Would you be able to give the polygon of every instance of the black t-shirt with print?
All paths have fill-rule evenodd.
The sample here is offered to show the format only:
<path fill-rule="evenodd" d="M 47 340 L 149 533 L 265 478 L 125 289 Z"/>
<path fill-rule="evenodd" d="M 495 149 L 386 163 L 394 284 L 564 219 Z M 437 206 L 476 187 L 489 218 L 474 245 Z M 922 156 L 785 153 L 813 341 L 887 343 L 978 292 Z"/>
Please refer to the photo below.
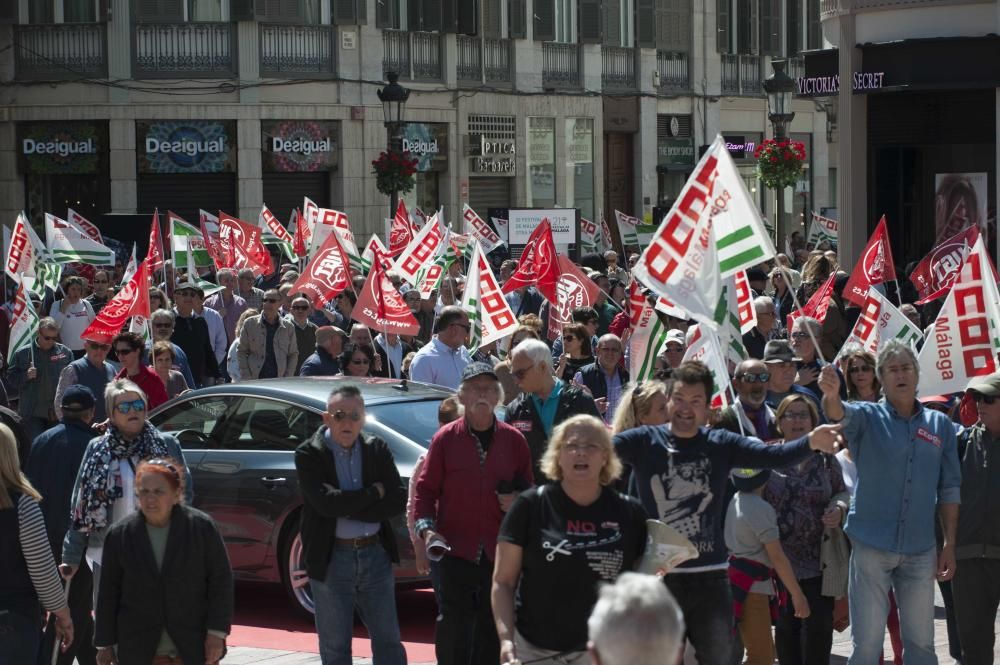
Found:
<path fill-rule="evenodd" d="M 584 650 L 587 640 L 587 620 L 596 602 L 598 583 L 614 581 L 620 573 L 634 569 L 644 549 L 646 537 L 646 513 L 638 501 L 605 486 L 597 501 L 588 506 L 581 506 L 569 499 L 558 482 L 527 490 L 516 499 L 501 525 L 498 540 L 523 547 L 523 552 L 516 625 L 521 634 L 536 647 L 560 651 Z"/>

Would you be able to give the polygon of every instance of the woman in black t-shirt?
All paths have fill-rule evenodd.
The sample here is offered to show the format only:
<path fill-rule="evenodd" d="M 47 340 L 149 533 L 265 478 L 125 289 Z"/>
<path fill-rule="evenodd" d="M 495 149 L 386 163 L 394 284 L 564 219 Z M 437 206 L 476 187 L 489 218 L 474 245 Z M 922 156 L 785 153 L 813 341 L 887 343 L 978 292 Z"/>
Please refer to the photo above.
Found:
<path fill-rule="evenodd" d="M 541 470 L 555 482 L 527 490 L 516 499 L 502 523 L 498 539 L 491 600 L 501 646 L 501 662 L 520 661 L 547 662 L 547 658 L 559 656 L 559 663 L 587 663 L 587 619 L 597 599 L 598 583 L 613 581 L 620 573 L 634 568 L 641 556 L 646 540 L 646 513 L 636 500 L 620 494 L 610 486 L 623 469 L 612 447 L 609 433 L 602 421 L 592 416 L 579 414 L 556 427 L 541 462 Z M 519 589 L 519 602 L 515 615 L 514 590 Z"/>

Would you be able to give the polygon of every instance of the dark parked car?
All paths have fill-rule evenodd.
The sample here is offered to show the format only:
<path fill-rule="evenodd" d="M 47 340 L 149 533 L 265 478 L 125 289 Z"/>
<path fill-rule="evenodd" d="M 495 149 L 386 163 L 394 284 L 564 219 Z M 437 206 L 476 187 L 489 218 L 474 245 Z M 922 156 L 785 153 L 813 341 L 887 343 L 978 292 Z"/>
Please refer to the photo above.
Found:
<path fill-rule="evenodd" d="M 294 449 L 320 429 L 328 395 L 334 387 L 348 382 L 358 386 L 364 396 L 367 416 L 364 432 L 383 438 L 391 448 L 402 478 L 407 481 L 420 455 L 424 453 L 438 427 L 437 413 L 440 402 L 453 393 L 440 388 L 395 380 L 336 377 L 308 377 L 241 382 L 191 391 L 151 412 L 150 420 L 159 430 L 176 435 L 180 442 L 193 477 L 195 506 L 213 516 L 223 534 L 236 579 L 281 583 L 298 605 L 311 612 L 314 606 L 304 567 L 300 565 L 301 545 L 298 530 L 302 501 L 293 456 Z M 403 515 L 394 521 L 402 564 L 395 569 L 398 584 L 414 584 L 426 581 L 417 572 Z"/>

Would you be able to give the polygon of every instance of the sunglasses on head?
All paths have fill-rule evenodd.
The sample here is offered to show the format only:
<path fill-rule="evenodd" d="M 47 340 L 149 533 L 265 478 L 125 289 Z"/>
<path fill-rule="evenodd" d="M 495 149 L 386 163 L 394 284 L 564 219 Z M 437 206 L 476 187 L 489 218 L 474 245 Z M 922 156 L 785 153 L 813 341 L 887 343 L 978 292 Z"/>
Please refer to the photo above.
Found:
<path fill-rule="evenodd" d="M 119 403 L 115 407 L 118 412 L 122 414 L 127 414 L 134 410 L 134 411 L 139 412 L 144 411 L 146 407 L 145 401 L 141 399 Z"/>
<path fill-rule="evenodd" d="M 334 421 L 339 422 L 349 419 L 355 422 L 361 421 L 363 417 L 361 413 L 357 411 L 347 412 L 342 410 L 338 410 L 330 414 Z"/>

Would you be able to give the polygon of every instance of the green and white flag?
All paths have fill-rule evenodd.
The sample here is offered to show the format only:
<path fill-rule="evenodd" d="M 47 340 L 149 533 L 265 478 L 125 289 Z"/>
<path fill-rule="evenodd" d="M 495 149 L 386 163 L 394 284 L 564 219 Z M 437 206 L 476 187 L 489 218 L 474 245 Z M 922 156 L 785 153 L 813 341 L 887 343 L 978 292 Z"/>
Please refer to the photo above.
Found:
<path fill-rule="evenodd" d="M 200 230 L 187 222 L 173 212 L 168 211 L 167 216 L 170 247 L 175 268 L 188 265 L 188 251 L 193 254 L 194 262 L 197 267 L 209 267 L 215 265 L 206 247 L 203 235 Z"/>
<path fill-rule="evenodd" d="M 580 226 L 580 241 L 582 253 L 595 253 L 599 251 L 601 231 L 598 224 L 587 219 L 581 217 Z"/>
<path fill-rule="evenodd" d="M 202 279 L 194 262 L 193 253 L 187 252 L 187 280 L 196 283 L 203 291 L 206 298 L 224 289 L 224 287 L 218 285 Z"/>
<path fill-rule="evenodd" d="M 53 215 L 45 212 L 46 247 L 49 253 L 48 258 L 52 261 L 62 264 L 75 262 L 99 266 L 115 265 L 115 254 L 113 250 L 89 237 L 84 231 Z"/>
<path fill-rule="evenodd" d="M 34 309 L 26 292 L 24 283 L 20 283 L 18 287 L 15 297 L 11 319 L 11 323 L 8 354 L 7 358 L 11 359 L 21 348 L 30 348 L 38 330 L 39 316 Z"/>
<path fill-rule="evenodd" d="M 713 393 L 710 406 L 717 408 L 732 404 L 732 390 L 728 370 L 718 336 L 711 328 L 698 323 L 691 337 L 689 345 L 683 357 L 683 361 L 697 360 L 705 364 L 713 376 Z"/>
<path fill-rule="evenodd" d="M 614 210 L 623 247 L 631 247 L 639 246 L 639 240 L 637 232 L 637 226 L 642 222 L 639 218 L 625 214 L 617 210 Z"/>
<path fill-rule="evenodd" d="M 468 316 L 471 327 L 468 348 L 470 354 L 475 354 L 481 345 L 484 335 L 484 327 L 481 315 L 481 275 L 479 259 L 482 253 L 480 242 L 473 241 L 469 244 L 474 244 L 473 259 L 470 265 L 465 288 L 461 300 L 461 306 Z"/>
<path fill-rule="evenodd" d="M 742 329 L 737 285 L 735 276 L 731 276 L 724 279 L 722 285 L 722 292 L 719 298 L 715 319 L 719 342 L 726 360 L 737 364 L 749 357 L 742 341 Z"/>
<path fill-rule="evenodd" d="M 811 244 L 815 247 L 825 240 L 835 245 L 838 243 L 839 231 L 839 224 L 838 220 L 833 219 L 821 216 L 812 211 L 812 217 L 807 238 L 807 243 Z"/>
<path fill-rule="evenodd" d="M 656 367 L 656 359 L 659 350 L 666 339 L 667 331 L 653 309 L 643 297 L 643 307 L 637 322 L 628 339 L 630 375 L 632 381 L 639 382 L 653 378 Z"/>

